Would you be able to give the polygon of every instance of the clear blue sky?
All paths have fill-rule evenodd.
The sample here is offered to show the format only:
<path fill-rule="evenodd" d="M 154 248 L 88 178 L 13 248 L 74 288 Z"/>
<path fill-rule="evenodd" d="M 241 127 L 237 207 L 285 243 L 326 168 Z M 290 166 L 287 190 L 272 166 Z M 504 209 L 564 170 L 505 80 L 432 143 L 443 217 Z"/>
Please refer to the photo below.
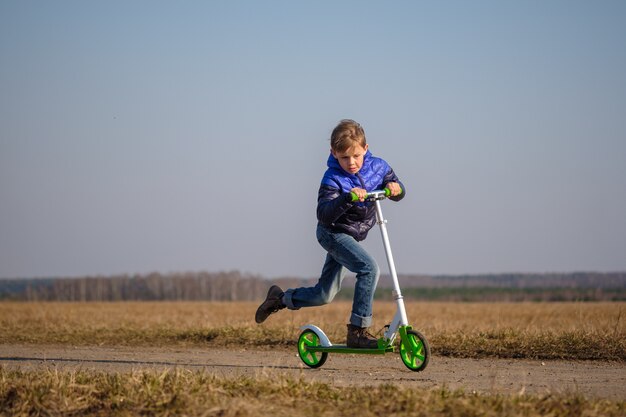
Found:
<path fill-rule="evenodd" d="M 409 190 L 401 204 L 384 204 L 394 255 L 400 273 L 449 273 L 611 271 L 626 269 L 626 1 L 407 1 L 403 2 L 175 1 L 5 1 L 0 2 L 0 278 L 129 273 L 238 270 L 268 277 L 291 276 L 316 277 L 325 257 L 314 236 L 317 189 L 325 167 L 330 131 L 341 118 L 355 118 L 364 126 L 372 152 L 390 163 Z M 365 243 L 387 271 L 378 230 L 374 229 Z"/>

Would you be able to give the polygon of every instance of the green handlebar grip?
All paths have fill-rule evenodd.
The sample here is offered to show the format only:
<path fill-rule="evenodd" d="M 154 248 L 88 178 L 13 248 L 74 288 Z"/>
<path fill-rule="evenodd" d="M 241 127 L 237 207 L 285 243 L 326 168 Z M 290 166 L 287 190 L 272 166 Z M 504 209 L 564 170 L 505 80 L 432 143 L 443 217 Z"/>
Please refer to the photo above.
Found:
<path fill-rule="evenodd" d="M 359 199 L 356 193 L 352 192 L 350 192 L 351 197 L 351 201 L 354 202 L 359 201 Z M 384 188 L 384 192 L 386 197 L 390 197 L 391 196 L 391 192 L 388 188 Z"/>

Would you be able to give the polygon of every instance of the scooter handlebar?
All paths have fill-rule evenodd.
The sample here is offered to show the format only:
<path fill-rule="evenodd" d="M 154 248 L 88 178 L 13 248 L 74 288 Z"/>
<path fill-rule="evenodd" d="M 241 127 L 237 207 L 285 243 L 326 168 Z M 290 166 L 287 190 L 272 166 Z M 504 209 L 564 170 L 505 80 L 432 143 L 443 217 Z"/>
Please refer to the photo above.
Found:
<path fill-rule="evenodd" d="M 391 195 L 391 191 L 387 188 L 382 189 L 384 190 L 375 190 L 367 193 L 365 200 L 379 200 L 390 197 Z M 356 193 L 352 192 L 351 193 L 352 202 L 360 201 L 359 200 L 359 198 Z"/>

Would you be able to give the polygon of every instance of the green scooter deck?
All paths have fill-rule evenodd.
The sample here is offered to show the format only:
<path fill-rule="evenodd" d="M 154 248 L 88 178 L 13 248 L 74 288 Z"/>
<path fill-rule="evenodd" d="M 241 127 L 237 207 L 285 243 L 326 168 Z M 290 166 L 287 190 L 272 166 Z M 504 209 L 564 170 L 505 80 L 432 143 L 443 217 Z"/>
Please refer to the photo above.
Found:
<path fill-rule="evenodd" d="M 394 348 L 391 346 L 380 348 L 373 349 L 361 348 L 350 348 L 346 345 L 334 345 L 329 347 L 319 346 L 307 346 L 306 349 L 307 351 L 316 352 L 339 353 L 369 354 L 383 354 L 394 351 Z"/>

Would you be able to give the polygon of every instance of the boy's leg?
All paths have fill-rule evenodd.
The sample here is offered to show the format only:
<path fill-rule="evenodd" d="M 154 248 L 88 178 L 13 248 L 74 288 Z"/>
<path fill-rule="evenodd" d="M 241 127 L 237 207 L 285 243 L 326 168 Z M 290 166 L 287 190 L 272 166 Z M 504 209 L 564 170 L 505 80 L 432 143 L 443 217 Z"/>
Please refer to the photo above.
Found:
<path fill-rule="evenodd" d="M 379 276 L 379 268 L 375 259 L 352 237 L 346 234 L 340 233 L 333 233 L 334 244 L 327 249 L 334 259 L 348 269 L 356 274 L 356 279 L 354 296 L 350 324 L 362 328 L 370 327 L 372 323 L 372 307 L 374 294 Z"/>
<path fill-rule="evenodd" d="M 353 302 L 352 313 L 350 319 L 350 323 L 355 326 L 363 328 L 370 326 L 372 321 L 372 305 L 374 293 L 378 281 L 379 273 L 379 268 L 374 258 L 352 237 L 344 233 L 331 232 L 331 231 L 322 226 L 318 226 L 317 232 L 318 242 L 328 251 L 328 256 L 340 265 L 355 273 L 357 281 L 355 285 L 355 290 Z"/>
<path fill-rule="evenodd" d="M 320 278 L 315 286 L 311 287 L 302 287 L 293 289 L 289 289 L 284 293 L 283 301 L 289 309 L 296 310 L 302 307 L 318 306 L 330 303 L 339 291 L 346 272 L 342 265 L 337 262 L 333 257 L 328 254 L 325 261 Z"/>

